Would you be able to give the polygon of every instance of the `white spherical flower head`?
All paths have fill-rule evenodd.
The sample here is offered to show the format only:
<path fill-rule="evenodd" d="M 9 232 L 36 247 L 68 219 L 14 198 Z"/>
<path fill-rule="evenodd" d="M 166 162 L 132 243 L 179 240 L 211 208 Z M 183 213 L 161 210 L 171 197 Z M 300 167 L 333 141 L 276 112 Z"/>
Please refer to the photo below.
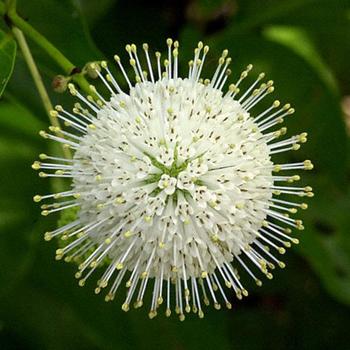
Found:
<path fill-rule="evenodd" d="M 299 144 L 306 141 L 306 133 L 278 141 L 286 132 L 285 128 L 276 129 L 277 125 L 294 112 L 288 103 L 282 107 L 277 100 L 267 109 L 259 111 L 258 103 L 273 91 L 273 81 L 262 82 L 265 74 L 261 73 L 241 94 L 239 87 L 252 69 L 251 64 L 241 74 L 236 83 L 223 90 L 230 74 L 228 53 L 225 49 L 219 59 L 217 68 L 211 79 L 201 79 L 203 65 L 209 49 L 200 42 L 194 52 L 194 59 L 189 62 L 189 72 L 187 77 L 178 77 L 178 42 L 167 39 L 168 53 L 162 66 L 160 53 L 156 52 L 156 61 L 152 63 L 147 44 L 143 46 L 145 64 L 143 68 L 135 45 L 127 45 L 126 49 L 130 57 L 130 64 L 136 76 L 136 85 L 132 83 L 117 55 L 115 59 L 129 88 L 123 90 L 110 72 L 106 62 L 100 64 L 105 73 L 96 65 L 91 66 L 110 92 L 110 96 L 107 100 L 91 85 L 92 96 L 83 96 L 72 84 L 69 91 L 80 100 L 70 113 L 58 105 L 51 114 L 64 122 L 69 130 L 51 127 L 53 133 L 41 132 L 42 136 L 62 143 L 74 152 L 73 159 L 42 155 L 32 168 L 49 170 L 39 174 L 43 177 L 73 178 L 71 188 L 64 192 L 33 197 L 35 201 L 50 198 L 58 199 L 56 203 L 43 205 L 43 215 L 67 209 L 76 210 L 74 219 L 44 236 L 48 240 L 59 235 L 68 244 L 57 250 L 57 259 L 74 260 L 80 263 L 76 276 L 82 286 L 95 269 L 101 273 L 95 293 L 109 287 L 105 300 L 113 300 L 121 284 L 126 284 L 126 296 L 122 307 L 126 312 L 132 302 L 136 308 L 142 306 L 148 286 L 150 303 L 150 318 L 154 317 L 163 302 L 168 317 L 173 307 L 182 321 L 190 309 L 203 318 L 203 306 L 212 302 L 218 310 L 222 302 L 231 309 L 232 290 L 239 299 L 248 294 L 241 282 L 237 266 L 261 286 L 259 277 L 250 266 L 272 279 L 271 269 L 278 265 L 283 268 L 284 264 L 275 256 L 275 252 L 283 254 L 286 248 L 299 240 L 290 236 L 291 228 L 303 229 L 302 221 L 289 217 L 299 208 L 306 209 L 307 205 L 289 200 L 291 195 L 312 197 L 312 188 L 286 185 L 300 179 L 290 171 L 313 168 L 310 161 L 275 165 L 271 158 L 272 154 L 300 148 Z M 285 175 L 275 174 L 287 170 Z"/>

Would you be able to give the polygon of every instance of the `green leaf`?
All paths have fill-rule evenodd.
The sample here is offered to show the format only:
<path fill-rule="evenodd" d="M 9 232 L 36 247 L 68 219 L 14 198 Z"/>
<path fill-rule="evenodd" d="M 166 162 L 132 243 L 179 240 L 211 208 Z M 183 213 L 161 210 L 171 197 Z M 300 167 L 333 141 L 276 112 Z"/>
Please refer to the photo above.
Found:
<path fill-rule="evenodd" d="M 29 1 L 19 0 L 17 6 L 19 13 L 28 18 L 31 25 L 40 32 L 69 58 L 76 65 L 81 68 L 86 62 L 101 59 L 101 54 L 92 41 L 85 22 L 78 8 L 73 0 L 43 0 Z M 47 61 L 46 54 L 41 51 L 36 50 L 36 44 L 30 45 L 37 53 L 36 57 L 40 57 L 43 62 Z M 42 9 L 45 9 L 45 16 L 43 16 Z"/>
<path fill-rule="evenodd" d="M 96 1 L 94 0 L 77 0 L 77 5 L 80 7 L 81 11 L 89 25 L 93 25 L 95 23 L 108 13 L 112 8 L 116 2 L 116 0 L 100 0 L 98 4 L 98 6 L 96 6 Z"/>
<path fill-rule="evenodd" d="M 176 18 L 180 9 L 176 1 L 170 2 L 165 6 L 165 2 L 149 2 L 147 5 L 147 16 L 143 10 L 145 4 L 140 0 L 132 1 L 114 1 L 104 15 L 96 20 L 91 25 L 90 30 L 94 39 L 98 46 L 108 57 L 112 57 L 116 53 L 122 57 L 125 55 L 125 44 L 129 42 L 134 42 L 137 46 L 147 41 L 154 50 L 163 50 L 165 41 L 169 34 L 174 35 L 173 24 L 169 20 L 169 16 Z M 149 19 L 157 19 L 156 22 Z"/>
<path fill-rule="evenodd" d="M 2 267 L 0 273 L 0 283 L 4 286 L 0 295 L 6 294 L 27 272 L 34 257 L 34 250 L 39 236 L 39 232 L 44 230 L 43 221 L 38 219 L 39 210 L 33 203 L 32 198 L 36 191 L 41 187 L 40 180 L 30 166 L 40 151 L 44 151 L 44 146 L 37 133 L 42 126 L 28 110 L 17 104 L 2 101 L 0 108 L 0 157 L 1 161 L 0 202 L 0 263 Z M 40 191 L 48 191 L 47 184 L 44 184 L 45 188 L 41 188 Z"/>
<path fill-rule="evenodd" d="M 350 305 L 350 236 L 349 238 L 350 225 L 347 214 L 350 210 L 349 190 L 345 193 L 335 191 L 334 188 L 329 188 L 327 195 L 324 190 L 317 195 L 317 205 L 311 206 L 309 215 L 305 221 L 306 226 L 306 230 L 301 239 L 300 252 L 304 255 L 321 279 L 327 291 L 340 301 L 346 304 Z M 329 194 L 332 196 L 332 205 L 330 205 Z"/>
<path fill-rule="evenodd" d="M 14 66 L 15 59 L 16 55 L 16 43 L 12 37 L 4 32 L 0 30 L 0 98 L 11 76 Z"/>
<path fill-rule="evenodd" d="M 315 7 L 315 4 L 320 0 L 270 0 L 262 5 L 260 0 L 255 0 L 247 1 L 241 0 L 238 3 L 238 9 L 237 16 L 234 17 L 232 21 L 232 25 L 227 28 L 225 32 L 228 35 L 233 36 L 246 35 L 257 28 L 266 24 L 270 24 L 285 17 L 288 19 L 291 17 L 291 13 L 295 13 L 299 15 L 304 12 L 304 8 Z M 323 3 L 328 0 L 322 0 Z"/>
<path fill-rule="evenodd" d="M 349 0 L 337 0 L 333 1 L 325 0 L 270 0 L 261 7 L 261 1 L 257 0 L 244 1 L 240 0 L 238 7 L 238 11 L 226 33 L 234 37 L 254 31 L 264 30 L 266 28 L 278 26 L 292 26 L 301 30 L 307 35 L 307 40 L 317 49 L 319 57 L 322 56 L 322 61 L 329 65 L 344 91 L 348 91 L 350 87 L 349 79 L 346 78 L 348 74 L 350 47 L 348 43 L 348 39 L 350 35 L 350 4 Z M 293 42 L 299 46 L 300 41 Z"/>
<path fill-rule="evenodd" d="M 263 30 L 263 35 L 268 39 L 286 46 L 302 57 L 318 72 L 320 76 L 327 85 L 332 88 L 335 93 L 338 90 L 337 83 L 332 72 L 323 60 L 313 43 L 311 38 L 305 30 L 296 27 L 288 26 L 269 26 Z"/>

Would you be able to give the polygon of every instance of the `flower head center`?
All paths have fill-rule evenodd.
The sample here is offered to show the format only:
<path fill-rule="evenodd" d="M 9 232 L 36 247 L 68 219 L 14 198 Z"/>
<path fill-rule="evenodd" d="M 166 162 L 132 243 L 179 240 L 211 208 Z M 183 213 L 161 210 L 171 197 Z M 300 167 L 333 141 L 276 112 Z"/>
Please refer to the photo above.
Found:
<path fill-rule="evenodd" d="M 176 194 L 176 192 L 178 189 L 183 191 L 184 189 L 181 179 L 185 176 L 185 172 L 187 169 L 190 162 L 196 159 L 200 159 L 200 157 L 194 158 L 192 159 L 190 158 L 180 161 L 178 157 L 178 144 L 176 144 L 173 153 L 173 161 L 171 165 L 167 166 L 160 162 L 155 158 L 148 154 L 145 154 L 149 159 L 152 165 L 160 171 L 160 173 L 152 174 L 146 178 L 145 183 L 149 183 L 148 184 L 157 182 L 158 186 L 154 191 L 154 194 L 158 194 L 162 189 L 168 195 Z M 188 179 L 195 185 L 201 182 L 195 177 Z M 164 145 L 168 150 L 168 148 L 164 141 L 161 145 Z"/>

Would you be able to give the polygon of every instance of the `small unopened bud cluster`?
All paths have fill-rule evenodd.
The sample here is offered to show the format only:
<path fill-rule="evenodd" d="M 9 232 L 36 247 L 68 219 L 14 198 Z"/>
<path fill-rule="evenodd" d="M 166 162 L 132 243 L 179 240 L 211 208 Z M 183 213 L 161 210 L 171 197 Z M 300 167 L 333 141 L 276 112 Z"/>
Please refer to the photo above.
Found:
<path fill-rule="evenodd" d="M 74 74 L 78 74 L 73 72 L 72 73 L 72 74 L 68 76 L 61 75 L 57 75 L 53 78 L 52 83 L 52 89 L 56 92 L 58 93 L 62 93 L 66 91 L 68 87 L 68 85 L 72 79 Z M 83 68 L 80 72 L 80 68 L 78 73 L 83 75 L 87 75 L 89 78 L 94 79 L 98 78 L 99 74 L 99 72 L 101 72 L 100 62 L 88 62 Z"/>

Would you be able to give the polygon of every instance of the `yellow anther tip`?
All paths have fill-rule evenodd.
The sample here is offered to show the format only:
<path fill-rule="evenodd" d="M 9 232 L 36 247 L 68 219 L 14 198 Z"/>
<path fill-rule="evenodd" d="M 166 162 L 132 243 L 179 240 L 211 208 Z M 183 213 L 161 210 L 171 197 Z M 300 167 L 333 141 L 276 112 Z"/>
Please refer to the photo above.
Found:
<path fill-rule="evenodd" d="M 80 279 L 78 283 L 79 285 L 79 286 L 83 287 L 85 285 L 85 281 L 86 280 L 82 279 L 81 280 Z"/>
<path fill-rule="evenodd" d="M 46 241 L 50 241 L 52 238 L 52 236 L 50 232 L 46 232 L 44 235 L 44 240 Z"/>
<path fill-rule="evenodd" d="M 39 155 L 39 157 L 42 161 L 43 160 L 47 159 L 47 155 L 43 153 Z"/>
<path fill-rule="evenodd" d="M 119 270 L 123 269 L 124 265 L 121 263 L 117 263 L 116 268 L 118 270 Z"/>
<path fill-rule="evenodd" d="M 128 303 L 124 303 L 121 308 L 123 308 L 121 309 L 125 312 L 129 311 L 129 304 Z"/>
<path fill-rule="evenodd" d="M 282 127 L 280 130 L 283 136 L 284 135 L 285 135 L 287 131 L 287 127 Z"/>
<path fill-rule="evenodd" d="M 38 195 L 36 195 L 33 197 L 33 201 L 36 202 L 40 202 L 42 200 L 42 196 Z"/>
<path fill-rule="evenodd" d="M 40 136 L 46 138 L 47 138 L 47 134 L 44 130 L 40 130 L 39 133 Z"/>
<path fill-rule="evenodd" d="M 278 251 L 280 254 L 285 254 L 286 250 L 284 249 L 286 248 L 280 247 L 279 246 Z"/>
<path fill-rule="evenodd" d="M 145 216 L 144 219 L 145 222 L 150 223 L 152 221 L 152 217 L 150 216 Z M 164 187 L 166 187 L 165 185 Z"/>
<path fill-rule="evenodd" d="M 257 286 L 261 287 L 262 285 L 262 281 L 258 279 L 255 281 Z"/>
<path fill-rule="evenodd" d="M 278 264 L 280 268 L 284 269 L 286 266 L 284 262 L 279 261 Z"/>
<path fill-rule="evenodd" d="M 132 232 L 131 231 L 127 231 L 124 233 L 124 237 L 128 238 L 128 237 L 132 236 Z"/>
<path fill-rule="evenodd" d="M 264 220 L 262 222 L 262 226 L 266 227 L 270 226 L 269 225 L 268 221 Z"/>
<path fill-rule="evenodd" d="M 279 100 L 275 100 L 273 103 L 273 107 L 277 108 L 278 107 L 280 106 L 280 101 Z"/>
<path fill-rule="evenodd" d="M 41 166 L 40 162 L 36 161 L 32 164 L 31 168 L 32 166 L 32 169 L 37 170 L 38 170 L 42 167 Z"/>
<path fill-rule="evenodd" d="M 94 124 L 90 124 L 89 123 L 88 128 L 92 130 L 96 130 L 96 126 Z"/>
<path fill-rule="evenodd" d="M 57 117 L 58 116 L 58 112 L 55 110 L 51 110 L 49 113 L 51 117 Z"/>
<path fill-rule="evenodd" d="M 216 310 L 220 310 L 221 309 L 221 305 L 218 303 L 214 303 L 214 307 Z"/>

